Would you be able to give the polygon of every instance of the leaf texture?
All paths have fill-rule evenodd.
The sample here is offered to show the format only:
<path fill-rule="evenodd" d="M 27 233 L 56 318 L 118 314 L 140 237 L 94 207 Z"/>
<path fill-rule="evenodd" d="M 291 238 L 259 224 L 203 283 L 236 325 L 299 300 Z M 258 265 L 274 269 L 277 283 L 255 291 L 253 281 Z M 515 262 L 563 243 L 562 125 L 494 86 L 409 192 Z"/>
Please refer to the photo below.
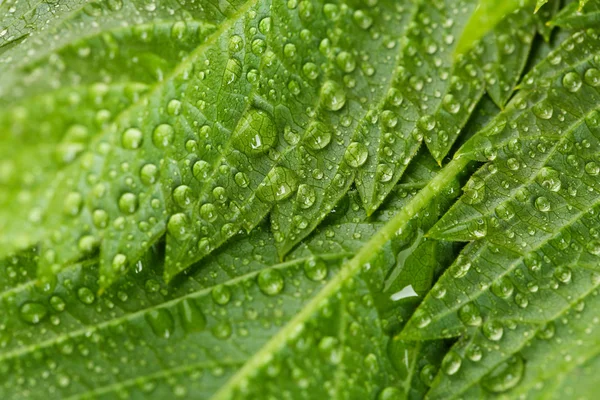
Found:
<path fill-rule="evenodd" d="M 222 5 L 222 9 L 191 4 L 171 8 L 166 3 L 146 8 L 125 2 L 119 7 L 98 3 L 75 11 L 71 19 L 50 24 L 55 34 L 51 44 L 45 34 L 34 35 L 2 56 L 13 60 L 0 84 L 9 117 L 15 146 L 22 137 L 41 134 L 34 124 L 27 131 L 28 113 L 43 95 L 57 122 L 47 128 L 57 135 L 40 140 L 52 143 L 68 142 L 67 166 L 45 153 L 32 167 L 49 172 L 28 181 L 12 159 L 3 169 L 13 189 L 5 195 L 6 212 L 0 220 L 9 234 L 3 239 L 5 252 L 42 241 L 41 274 L 48 277 L 99 247 L 103 288 L 109 285 L 166 233 L 166 275 L 167 281 L 244 229 L 249 231 L 269 214 L 282 257 L 317 226 L 354 182 L 370 214 L 383 202 L 424 140 L 438 162 L 446 155 L 486 87 L 498 105 L 505 104 L 523 68 L 535 30 L 527 7 L 507 16 L 473 51 L 454 62 L 453 48 L 476 4 L 435 1 L 434 7 L 421 3 L 382 2 L 367 8 L 344 4 L 317 4 L 304 1 L 291 8 L 253 0 Z M 131 99 L 113 111 L 109 107 L 111 89 L 123 85 Z M 58 106 L 61 94 L 75 104 L 91 99 L 75 112 Z M 22 230 L 14 226 L 14 210 L 32 226 Z M 75 126 L 84 141 L 59 136 Z M 510 61 L 500 67 L 495 66 L 500 57 Z M 92 30 L 86 30 L 90 20 L 95 20 Z"/>

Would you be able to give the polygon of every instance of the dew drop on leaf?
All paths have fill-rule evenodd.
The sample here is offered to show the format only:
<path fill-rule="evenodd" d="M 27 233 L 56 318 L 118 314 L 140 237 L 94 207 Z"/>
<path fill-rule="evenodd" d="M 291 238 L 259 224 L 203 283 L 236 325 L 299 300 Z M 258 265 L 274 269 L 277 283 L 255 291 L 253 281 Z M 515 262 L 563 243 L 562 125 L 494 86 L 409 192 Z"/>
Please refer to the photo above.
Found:
<path fill-rule="evenodd" d="M 584 74 L 584 80 L 586 84 L 593 87 L 597 87 L 600 86 L 600 71 L 596 68 L 588 68 Z"/>
<path fill-rule="evenodd" d="M 306 184 L 301 184 L 298 188 L 296 200 L 300 208 L 304 209 L 308 209 L 315 203 L 316 199 L 316 194 L 314 189 L 310 186 Z"/>
<path fill-rule="evenodd" d="M 265 153 L 274 146 L 277 142 L 278 135 L 276 126 L 272 118 L 265 111 L 254 109 L 250 109 L 243 117 L 237 127 L 233 137 L 233 145 L 239 150 L 248 155 L 257 155 Z"/>
<path fill-rule="evenodd" d="M 344 154 L 344 158 L 348 165 L 354 168 L 357 168 L 363 165 L 366 161 L 368 157 L 368 151 L 367 147 L 363 144 L 358 142 L 351 142 Z"/>
<path fill-rule="evenodd" d="M 482 328 L 483 333 L 485 337 L 489 340 L 494 341 L 498 341 L 502 338 L 504 330 L 502 325 L 499 321 L 491 320 L 485 323 Z"/>
<path fill-rule="evenodd" d="M 404 393 L 399 389 L 399 388 L 391 386 L 383 389 L 380 393 L 377 398 L 377 400 L 393 400 L 400 399 L 402 398 Z"/>
<path fill-rule="evenodd" d="M 551 210 L 551 206 L 550 202 L 546 197 L 542 196 L 541 196 L 537 198 L 536 198 L 534 203 L 537 210 L 541 212 L 547 212 Z"/>
<path fill-rule="evenodd" d="M 178 304 L 179 313 L 181 319 L 181 323 L 185 331 L 189 333 L 203 331 L 206 327 L 207 322 L 204 314 L 193 299 L 185 299 Z"/>
<path fill-rule="evenodd" d="M 534 105 L 532 109 L 534 114 L 539 118 L 545 120 L 546 120 L 550 119 L 553 115 L 553 107 L 548 101 L 544 100 Z"/>
<path fill-rule="evenodd" d="M 123 132 L 122 139 L 122 146 L 126 149 L 137 149 L 141 146 L 143 139 L 143 134 L 139 129 L 135 128 L 128 128 Z"/>
<path fill-rule="evenodd" d="M 497 366 L 481 380 L 482 386 L 487 390 L 493 393 L 501 393 L 513 388 L 518 385 L 522 378 L 524 373 L 525 367 L 524 361 L 520 355 L 516 355 L 505 361 Z"/>
<path fill-rule="evenodd" d="M 172 144 L 174 139 L 175 133 L 174 129 L 171 125 L 167 124 L 159 124 L 154 130 L 152 136 L 152 141 L 156 147 L 162 149 L 166 148 Z"/>
<path fill-rule="evenodd" d="M 465 325 L 472 326 L 478 326 L 482 324 L 482 319 L 479 308 L 473 303 L 467 303 L 458 310 L 458 314 L 459 318 Z"/>
<path fill-rule="evenodd" d="M 330 143 L 331 139 L 331 131 L 329 127 L 322 123 L 318 122 L 311 125 L 307 130 L 306 135 L 305 142 L 308 147 L 313 150 L 320 150 L 326 147 Z"/>
<path fill-rule="evenodd" d="M 563 78 L 562 83 L 565 88 L 566 89 L 571 92 L 577 92 L 580 88 L 582 86 L 582 82 L 581 78 L 578 73 L 574 72 L 568 72 Z"/>
<path fill-rule="evenodd" d="M 145 318 L 147 322 L 150 326 L 153 332 L 156 336 L 160 338 L 167 339 L 173 335 L 175 326 L 173 318 L 169 310 L 162 308 L 158 308 L 150 311 L 145 314 Z"/>
<path fill-rule="evenodd" d="M 184 208 L 189 207 L 192 203 L 193 197 L 193 193 L 190 187 L 186 185 L 180 185 L 173 190 L 173 200 L 179 207 Z"/>
<path fill-rule="evenodd" d="M 264 294 L 272 296 L 278 294 L 283 290 L 284 284 L 284 280 L 282 275 L 280 271 L 276 269 L 267 269 L 260 272 L 257 279 L 259 288 Z"/>
<path fill-rule="evenodd" d="M 95 300 L 95 296 L 93 292 L 87 287 L 83 286 L 85 287 L 80 287 L 77 292 L 77 296 L 81 302 L 87 305 L 88 305 L 92 304 Z"/>
<path fill-rule="evenodd" d="M 127 214 L 132 214 L 137 210 L 138 204 L 138 200 L 136 195 L 132 193 L 127 192 L 122 195 L 119 199 L 118 204 L 120 211 Z"/>
<path fill-rule="evenodd" d="M 223 285 L 219 285 L 215 287 L 214 287 L 211 293 L 212 297 L 215 302 L 216 303 L 220 305 L 224 305 L 228 304 L 231 298 L 231 291 L 228 286 Z"/>
<path fill-rule="evenodd" d="M 257 196 L 262 200 L 270 203 L 284 200 L 293 194 L 297 188 L 297 178 L 295 172 L 287 168 L 277 166 L 268 173 L 268 174 L 265 180 L 259 187 L 257 190 Z"/>
<path fill-rule="evenodd" d="M 27 302 L 20 306 L 19 313 L 22 320 L 30 324 L 38 324 L 47 316 L 48 312 L 46 306 L 41 303 L 37 302 Z"/>
<path fill-rule="evenodd" d="M 323 85 L 320 92 L 321 98 L 322 103 L 325 108 L 331 111 L 338 111 L 345 105 L 346 101 L 346 94 L 342 86 L 331 80 L 327 80 Z"/>
<path fill-rule="evenodd" d="M 459 370 L 461 366 L 462 362 L 461 358 L 455 351 L 451 350 L 445 356 L 442 361 L 441 368 L 444 373 L 448 375 L 452 375 L 456 374 Z"/>
<path fill-rule="evenodd" d="M 327 264 L 321 259 L 315 257 L 311 257 L 305 261 L 304 266 L 304 272 L 308 278 L 314 281 L 321 281 L 327 277 L 328 271 Z"/>
<path fill-rule="evenodd" d="M 80 211 L 83 204 L 83 199 L 80 193 L 76 192 L 71 192 L 67 194 L 64 200 L 63 207 L 63 211 L 65 215 L 72 216 L 76 216 Z"/>
<path fill-rule="evenodd" d="M 508 298 L 513 294 L 514 290 L 514 285 L 508 276 L 503 276 L 493 282 L 491 286 L 491 290 L 493 294 L 500 298 L 504 299 Z"/>
<path fill-rule="evenodd" d="M 169 219 L 167 226 L 168 232 L 172 236 L 177 240 L 183 240 L 187 235 L 188 231 L 187 227 L 189 223 L 187 218 L 185 214 L 181 213 L 177 213 L 172 215 Z"/>
<path fill-rule="evenodd" d="M 158 173 L 158 169 L 154 164 L 148 163 L 143 166 L 140 171 L 140 179 L 144 184 L 149 185 L 154 184 L 157 180 Z"/>
<path fill-rule="evenodd" d="M 431 386 L 436 375 L 438 371 L 438 370 L 434 365 L 430 364 L 426 364 L 421 370 L 419 374 L 419 377 L 425 386 L 429 387 Z"/>

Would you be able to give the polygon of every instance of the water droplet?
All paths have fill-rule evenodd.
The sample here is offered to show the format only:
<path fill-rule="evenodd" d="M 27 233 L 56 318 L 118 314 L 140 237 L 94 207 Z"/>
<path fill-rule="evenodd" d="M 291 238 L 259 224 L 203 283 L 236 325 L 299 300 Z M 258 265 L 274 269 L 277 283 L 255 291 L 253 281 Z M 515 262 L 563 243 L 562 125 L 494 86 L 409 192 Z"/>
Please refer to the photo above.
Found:
<path fill-rule="evenodd" d="M 551 118 L 553 114 L 553 108 L 549 101 L 544 100 L 534 105 L 532 109 L 534 114 L 539 118 L 542 119 L 547 120 Z"/>
<path fill-rule="evenodd" d="M 162 338 L 167 339 L 173 335 L 175 326 L 173 318 L 171 314 L 168 310 L 163 308 L 159 308 L 150 311 L 145 314 L 145 318 L 147 322 L 150 326 L 154 334 L 158 337 Z"/>
<path fill-rule="evenodd" d="M 549 200 L 545 197 L 543 196 L 539 196 L 541 197 L 536 198 L 534 203 L 537 210 L 541 212 L 547 212 L 551 210 L 551 204 Z"/>
<path fill-rule="evenodd" d="M 550 167 L 543 167 L 539 173 L 536 177 L 536 181 L 544 188 L 553 192 L 557 192 L 561 190 L 562 183 L 560 179 L 560 173 L 554 169 Z"/>
<path fill-rule="evenodd" d="M 496 280 L 492 283 L 491 288 L 492 293 L 498 297 L 506 299 L 512 295 L 514 290 L 514 286 L 512 282 L 508 276 L 504 276 Z"/>
<path fill-rule="evenodd" d="M 560 282 L 566 284 L 570 282 L 572 277 L 572 273 L 570 269 L 570 268 L 564 266 L 560 266 L 555 269 L 553 276 Z"/>
<path fill-rule="evenodd" d="M 462 199 L 465 203 L 473 205 L 482 202 L 485 197 L 485 181 L 477 176 L 473 176 L 467 183 L 463 189 L 464 193 Z"/>
<path fill-rule="evenodd" d="M 414 314 L 412 318 L 415 320 L 416 325 L 420 328 L 424 328 L 430 324 L 431 322 L 431 318 L 429 314 L 425 311 L 421 309 L 417 309 Z"/>
<path fill-rule="evenodd" d="M 106 227 L 108 223 L 108 215 L 106 211 L 99 209 L 93 211 L 92 219 L 94 224 L 97 228 L 102 229 Z"/>
<path fill-rule="evenodd" d="M 499 341 L 502 337 L 504 332 L 503 327 L 501 323 L 497 321 L 492 320 L 486 322 L 483 326 L 482 330 L 484 335 L 488 340 L 495 341 Z"/>
<path fill-rule="evenodd" d="M 520 355 L 516 355 L 505 361 L 497 366 L 481 380 L 482 386 L 489 391 L 495 393 L 501 393 L 513 388 L 520 382 L 523 376 L 525 367 L 522 357 Z"/>
<path fill-rule="evenodd" d="M 163 149 L 171 145 L 174 139 L 175 132 L 173 127 L 168 124 L 159 124 L 153 132 L 152 140 L 155 146 L 159 148 Z"/>
<path fill-rule="evenodd" d="M 331 139 L 331 131 L 329 127 L 323 123 L 317 122 L 309 127 L 306 133 L 305 142 L 308 147 L 314 150 L 319 150 L 324 148 L 330 143 Z"/>
<path fill-rule="evenodd" d="M 600 255 L 600 240 L 595 239 L 590 241 L 586 244 L 586 250 L 591 254 L 596 255 Z"/>
<path fill-rule="evenodd" d="M 347 73 L 350 73 L 354 71 L 356 66 L 356 62 L 354 58 L 349 52 L 343 51 L 337 55 L 336 59 L 336 63 L 341 70 Z"/>
<path fill-rule="evenodd" d="M 316 79 L 319 75 L 319 73 L 317 65 L 311 62 L 308 62 L 303 65 L 303 73 L 306 78 L 310 80 L 312 80 Z"/>
<path fill-rule="evenodd" d="M 147 185 L 154 184 L 157 180 L 158 172 L 158 168 L 153 164 L 146 164 L 141 168 L 140 173 L 140 179 L 143 183 Z"/>
<path fill-rule="evenodd" d="M 476 344 L 471 344 L 467 350 L 466 353 L 467 357 L 472 361 L 477 362 L 481 360 L 483 356 L 483 353 L 481 347 Z"/>
<path fill-rule="evenodd" d="M 335 82 L 328 79 L 323 85 L 320 92 L 322 104 L 323 104 L 325 108 L 331 111 L 338 111 L 345 105 L 346 101 L 346 95 L 344 90 L 342 86 Z"/>
<path fill-rule="evenodd" d="M 182 207 L 180 208 L 185 208 L 191 205 L 193 200 L 193 193 L 190 187 L 186 185 L 180 185 L 173 190 L 173 199 L 177 206 Z"/>
<path fill-rule="evenodd" d="M 126 192 L 128 193 L 124 193 L 119 199 L 118 204 L 120 211 L 127 214 L 133 214 L 137 210 L 138 204 L 138 200 L 136 195 L 132 193 Z"/>
<path fill-rule="evenodd" d="M 286 168 L 278 166 L 271 170 L 268 174 L 265 180 L 259 187 L 257 190 L 257 195 L 262 201 L 271 203 L 272 202 L 281 201 L 292 195 L 297 188 L 297 180 L 295 172 Z"/>
<path fill-rule="evenodd" d="M 356 10 L 353 14 L 353 19 L 355 22 L 360 28 L 365 30 L 370 28 L 373 23 L 373 20 L 365 11 L 361 10 Z"/>
<path fill-rule="evenodd" d="M 458 310 L 458 315 L 460 319 L 465 325 L 472 326 L 478 326 L 482 324 L 482 319 L 479 308 L 473 303 L 467 303 Z"/>
<path fill-rule="evenodd" d="M 284 284 L 284 280 L 282 275 L 280 271 L 276 269 L 267 269 L 260 272 L 257 279 L 260 290 L 265 294 L 270 296 L 275 295 L 279 293 L 283 290 Z"/>
<path fill-rule="evenodd" d="M 244 172 L 237 172 L 234 178 L 237 185 L 242 188 L 246 188 L 249 184 L 249 180 L 247 176 Z"/>
<path fill-rule="evenodd" d="M 377 175 L 379 181 L 383 183 L 388 182 L 392 180 L 394 171 L 392 167 L 390 165 L 381 163 L 377 167 L 377 171 L 376 175 Z"/>
<path fill-rule="evenodd" d="M 296 200 L 299 207 L 303 209 L 307 209 L 311 207 L 315 203 L 316 199 L 316 194 L 314 189 L 310 186 L 306 184 L 301 184 L 298 189 Z"/>
<path fill-rule="evenodd" d="M 65 215 L 70 216 L 76 216 L 80 211 L 83 204 L 83 199 L 80 193 L 76 192 L 71 192 L 67 194 L 64 200 L 63 207 L 63 211 Z"/>
<path fill-rule="evenodd" d="M 63 312 L 66 306 L 66 305 L 63 299 L 56 295 L 50 298 L 50 304 L 53 309 L 58 312 Z"/>
<path fill-rule="evenodd" d="M 306 260 L 304 264 L 304 269 L 306 276 L 310 279 L 314 281 L 320 281 L 326 278 L 328 273 L 327 265 L 322 259 L 316 258 L 311 258 Z"/>
<path fill-rule="evenodd" d="M 456 374 L 459 370 L 461 366 L 462 362 L 461 358 L 455 351 L 451 350 L 446 355 L 442 361 L 441 367 L 443 372 L 448 375 L 452 375 Z"/>
<path fill-rule="evenodd" d="M 84 286 L 85 287 L 80 287 L 77 292 L 77 295 L 80 301 L 85 304 L 88 305 L 92 304 L 95 300 L 95 296 L 93 292 L 88 288 Z"/>
<path fill-rule="evenodd" d="M 38 324 L 47 316 L 48 312 L 47 308 L 43 304 L 36 302 L 27 302 L 20 306 L 19 313 L 21 318 L 26 322 L 32 324 Z"/>
<path fill-rule="evenodd" d="M 368 151 L 367 147 L 363 144 L 358 142 L 351 142 L 344 154 L 344 158 L 348 165 L 354 168 L 357 168 L 363 165 L 366 161 L 368 157 Z"/>
<path fill-rule="evenodd" d="M 207 204 L 203 204 L 200 208 L 200 216 L 206 221 L 210 222 L 214 222 L 217 218 L 217 211 L 215 206 L 211 203 L 205 203 Z"/>
<path fill-rule="evenodd" d="M 202 331 L 205 329 L 207 322 L 206 318 L 194 300 L 190 299 L 184 299 L 178 306 L 181 319 L 182 325 L 185 331 L 189 333 Z"/>
<path fill-rule="evenodd" d="M 236 148 L 246 154 L 254 155 L 263 154 L 274 146 L 277 142 L 278 137 L 276 125 L 270 116 L 263 110 L 252 109 L 247 112 L 239 123 L 233 138 L 233 143 Z"/>
<path fill-rule="evenodd" d="M 564 75 L 562 82 L 563 86 L 569 91 L 571 92 L 575 92 L 579 90 L 582 85 L 582 81 L 581 78 L 578 73 L 574 72 L 570 72 Z"/>
<path fill-rule="evenodd" d="M 133 128 L 129 128 L 124 131 L 122 137 L 122 146 L 126 149 L 137 149 L 141 146 L 143 139 L 143 133 L 139 129 Z"/>
<path fill-rule="evenodd" d="M 180 114 L 182 105 L 180 101 L 176 99 L 171 99 L 167 105 L 167 113 L 172 116 L 176 116 Z"/>
<path fill-rule="evenodd" d="M 178 240 L 184 240 L 188 233 L 188 227 L 189 223 L 187 218 L 185 214 L 181 213 L 177 213 L 172 215 L 169 219 L 167 226 L 168 231 L 171 236 Z"/>
<path fill-rule="evenodd" d="M 589 86 L 596 87 L 600 86 L 600 70 L 599 70 L 595 68 L 590 68 L 585 72 L 584 77 L 584 79 L 585 83 L 589 85 Z"/>
<path fill-rule="evenodd" d="M 400 389 L 396 387 L 391 386 L 383 389 L 379 395 L 378 394 L 377 400 L 397 400 L 403 398 L 404 394 L 404 392 L 400 390 Z"/>
<path fill-rule="evenodd" d="M 215 302 L 220 305 L 224 305 L 228 304 L 231 298 L 231 291 L 228 286 L 223 285 L 219 285 L 215 287 L 214 287 L 212 291 L 212 297 Z"/>
<path fill-rule="evenodd" d="M 430 387 L 432 384 L 435 377 L 437 373 L 437 369 L 434 365 L 430 364 L 426 364 L 421 370 L 419 375 L 420 379 L 425 385 L 425 386 Z"/>
<path fill-rule="evenodd" d="M 442 102 L 442 106 L 447 112 L 451 114 L 457 114 L 461 107 L 459 101 L 451 94 L 446 94 L 443 99 Z"/>
<path fill-rule="evenodd" d="M 585 165 L 584 169 L 587 174 L 594 176 L 598 175 L 598 174 L 600 171 L 600 167 L 594 162 L 590 162 Z"/>
<path fill-rule="evenodd" d="M 515 216 L 515 212 L 513 206 L 509 203 L 499 204 L 495 209 L 495 212 L 498 217 L 499 218 L 505 221 L 509 221 L 510 220 Z"/>

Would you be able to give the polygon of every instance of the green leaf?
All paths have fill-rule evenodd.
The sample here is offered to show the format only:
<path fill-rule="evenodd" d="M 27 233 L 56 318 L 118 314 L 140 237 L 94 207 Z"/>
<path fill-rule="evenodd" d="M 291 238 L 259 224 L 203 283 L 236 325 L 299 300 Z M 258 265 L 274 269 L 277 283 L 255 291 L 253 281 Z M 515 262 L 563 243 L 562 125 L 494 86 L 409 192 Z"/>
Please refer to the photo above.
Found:
<path fill-rule="evenodd" d="M 165 279 L 169 280 L 243 230 L 251 230 L 269 214 L 281 257 L 311 233 L 354 182 L 369 213 L 373 213 L 395 186 L 423 140 L 439 163 L 446 155 L 486 87 L 497 104 L 504 106 L 524 66 L 535 29 L 526 7 L 508 16 L 470 54 L 453 61 L 454 46 L 476 5 L 473 0 L 458 8 L 451 1 L 428 4 L 385 2 L 365 8 L 299 2 L 296 7 L 271 6 L 267 1 L 250 0 L 221 5 L 222 9 L 186 4 L 171 11 L 159 4 L 150 7 L 133 4 L 94 3 L 49 26 L 52 36 L 32 31 L 31 37 L 2 56 L 7 61 L 14 60 L 0 80 L 0 89 L 13 135 L 5 148 L 15 147 L 21 138 L 41 135 L 31 115 L 42 95 L 55 120 L 42 117 L 51 135 L 40 140 L 46 149 L 70 140 L 60 134 L 65 130 L 85 128 L 85 139 L 64 166 L 41 148 L 35 160 L 9 160 L 4 167 L 12 189 L 3 197 L 2 225 L 9 233 L 3 243 L 4 254 L 42 241 L 41 275 L 47 278 L 99 247 L 102 287 L 107 287 L 166 233 Z M 110 93 L 122 86 L 130 97 L 113 111 Z M 41 172 L 33 180 L 19 173 L 24 163 Z M 32 227 L 22 230 L 19 222 L 30 217 Z M 75 104 L 71 109 L 61 106 L 63 100 Z M 495 66 L 500 58 L 508 60 L 504 66 Z"/>
<path fill-rule="evenodd" d="M 443 342 L 415 347 L 388 336 L 399 328 L 392 323 L 413 310 L 421 295 L 397 298 L 397 277 L 409 272 L 403 252 L 407 248 L 429 250 L 435 242 L 420 235 L 433 224 L 449 199 L 431 203 L 427 211 L 411 221 L 411 228 L 386 243 L 379 241 L 380 255 L 367 268 L 353 269 L 354 261 L 345 261 L 360 253 L 374 233 L 385 228 L 393 216 L 415 197 L 415 184 L 401 184 L 377 214 L 367 218 L 355 191 L 349 193 L 347 211 L 327 222 L 282 262 L 278 261 L 274 236 L 263 223 L 250 234 L 235 239 L 167 286 L 160 275 L 161 250 L 153 247 L 132 270 L 99 296 L 100 285 L 96 260 L 64 269 L 52 285 L 44 287 L 35 286 L 35 251 L 7 261 L 0 269 L 3 284 L 0 304 L 3 327 L 10 327 L 10 335 L 0 329 L 0 355 L 3 377 L 0 392 L 3 398 L 56 396 L 62 398 L 113 398 L 118 395 L 160 397 L 193 395 L 203 398 L 247 398 L 307 393 L 311 396 L 365 398 L 384 392 L 392 398 L 408 392 L 412 398 L 421 398 L 427 388 L 419 379 L 422 368 L 437 369 L 445 348 Z M 430 278 L 416 290 L 425 292 L 440 269 L 439 260 L 421 261 L 419 271 L 428 271 Z M 32 266 L 15 275 L 15 265 Z M 445 254 L 451 258 L 451 248 L 446 247 Z M 34 381 L 26 377 L 48 376 Z M 379 315 L 389 309 L 387 318 Z"/>
<path fill-rule="evenodd" d="M 586 6 L 584 10 L 575 3 L 570 3 L 559 12 L 550 22 L 551 25 L 569 29 L 581 29 L 591 27 L 589 28 L 597 27 L 600 20 L 600 3 L 593 1 Z"/>
<path fill-rule="evenodd" d="M 429 395 L 433 398 L 449 398 L 459 396 L 476 383 L 486 384 L 484 375 L 522 349 L 534 332 L 556 318 L 596 290 L 598 283 L 596 224 L 598 184 L 596 165 L 600 100 L 599 83 L 592 79 L 598 70 L 599 35 L 593 31 L 576 34 L 547 57 L 523 80 L 522 89 L 503 112 L 459 150 L 454 161 L 467 158 L 489 161 L 474 174 L 466 185 L 462 197 L 428 234 L 438 239 L 471 241 L 447 272 L 440 279 L 409 322 L 401 337 L 420 340 L 467 335 L 448 360 L 450 375 L 471 342 L 487 335 L 487 347 L 500 340 L 501 332 L 516 329 L 508 338 L 502 339 L 502 352 L 493 352 L 480 363 L 466 363 L 452 383 L 443 377 Z"/>

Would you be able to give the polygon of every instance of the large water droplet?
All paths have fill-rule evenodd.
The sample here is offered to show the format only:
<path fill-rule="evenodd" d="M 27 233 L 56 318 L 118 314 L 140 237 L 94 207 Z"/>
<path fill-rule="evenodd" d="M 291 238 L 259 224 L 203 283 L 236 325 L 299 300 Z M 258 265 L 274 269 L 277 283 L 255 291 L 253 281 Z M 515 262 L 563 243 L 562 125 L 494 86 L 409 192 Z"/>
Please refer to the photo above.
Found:
<path fill-rule="evenodd" d="M 487 375 L 481 381 L 483 387 L 489 391 L 495 393 L 501 393 L 513 388 L 518 385 L 521 380 L 522 379 L 525 367 L 522 357 L 520 355 L 516 355 L 505 361 L 497 366 Z"/>
<path fill-rule="evenodd" d="M 321 96 L 321 100 L 324 107 L 329 110 L 334 111 L 338 111 L 345 105 L 346 101 L 346 95 L 343 87 L 334 81 L 328 80 L 323 85 L 320 92 Z"/>
<path fill-rule="evenodd" d="M 582 85 L 582 81 L 581 78 L 578 73 L 574 72 L 570 72 L 566 74 L 565 75 L 562 81 L 563 85 L 567 90 L 571 92 L 575 92 L 579 90 Z"/>
<path fill-rule="evenodd" d="M 251 109 L 244 116 L 237 127 L 232 140 L 235 147 L 246 154 L 255 155 L 264 153 L 273 147 L 277 142 L 278 135 L 275 123 L 267 113 L 261 110 Z"/>
<path fill-rule="evenodd" d="M 137 209 L 138 205 L 138 200 L 136 195 L 128 192 L 123 194 L 119 199 L 118 204 L 119 208 L 123 213 L 130 214 L 134 213 Z"/>
<path fill-rule="evenodd" d="M 179 313 L 181 317 L 182 325 L 185 331 L 189 333 L 193 332 L 197 332 L 201 331 L 205 329 L 207 323 L 206 318 L 198 306 L 193 299 L 184 299 L 179 305 Z"/>
<path fill-rule="evenodd" d="M 465 325 L 472 326 L 478 326 L 482 324 L 482 319 L 479 308 L 473 303 L 467 303 L 458 310 L 458 315 L 460 319 Z"/>
<path fill-rule="evenodd" d="M 173 318 L 170 312 L 167 309 L 162 308 L 158 309 L 152 310 L 145 314 L 145 318 L 152 330 L 154 334 L 158 337 L 162 338 L 167 339 L 172 336 L 175 327 Z"/>
<path fill-rule="evenodd" d="M 260 290 L 264 293 L 268 295 L 275 295 L 279 293 L 283 290 L 284 284 L 284 280 L 282 275 L 280 271 L 276 269 L 267 269 L 260 272 L 257 279 Z"/>
<path fill-rule="evenodd" d="M 175 132 L 172 126 L 167 124 L 160 124 L 154 129 L 152 139 L 155 146 L 159 148 L 165 148 L 171 145 L 174 139 Z"/>
<path fill-rule="evenodd" d="M 461 367 L 462 361 L 461 357 L 454 351 L 450 350 L 446 355 L 442 361 L 441 367 L 445 374 L 449 375 L 453 375 L 457 373 Z"/>
<path fill-rule="evenodd" d="M 307 129 L 305 141 L 306 145 L 310 148 L 314 150 L 319 150 L 324 148 L 330 143 L 331 139 L 331 131 L 329 127 L 322 123 L 318 122 L 313 124 Z"/>
<path fill-rule="evenodd" d="M 143 139 L 143 133 L 139 129 L 133 128 L 129 128 L 124 131 L 122 137 L 122 146 L 126 149 L 137 149 L 141 146 Z"/>
<path fill-rule="evenodd" d="M 367 147 L 363 144 L 358 142 L 352 142 L 348 147 L 344 155 L 344 158 L 348 165 L 354 168 L 357 168 L 363 165 L 366 161 L 368 157 L 368 151 Z"/>
<path fill-rule="evenodd" d="M 297 188 L 297 178 L 295 172 L 286 168 L 278 166 L 271 170 L 268 174 L 265 180 L 259 187 L 257 190 L 257 195 L 262 201 L 269 202 L 281 201 L 287 198 L 293 194 Z"/>
<path fill-rule="evenodd" d="M 21 318 L 26 322 L 32 324 L 37 324 L 43 320 L 47 316 L 48 312 L 47 308 L 43 304 L 36 302 L 27 302 L 20 306 L 19 313 Z"/>

